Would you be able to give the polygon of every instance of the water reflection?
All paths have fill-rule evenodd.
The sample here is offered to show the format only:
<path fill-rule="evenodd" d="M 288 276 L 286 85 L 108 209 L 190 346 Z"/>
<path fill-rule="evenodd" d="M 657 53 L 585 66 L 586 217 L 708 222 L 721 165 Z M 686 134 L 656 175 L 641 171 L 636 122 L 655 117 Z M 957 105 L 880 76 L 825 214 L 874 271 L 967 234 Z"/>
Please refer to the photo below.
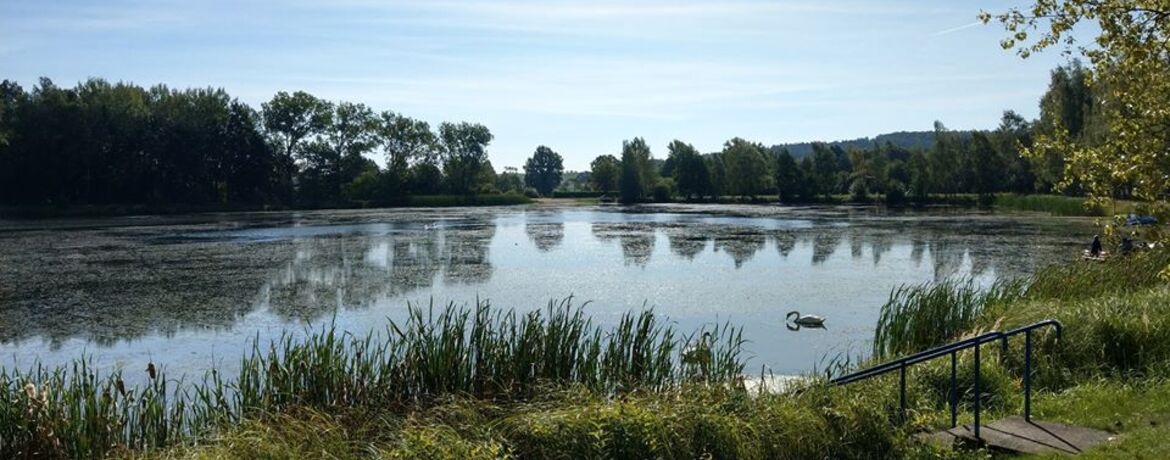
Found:
<path fill-rule="evenodd" d="M 695 256 L 704 251 L 707 247 L 709 237 L 698 233 L 684 226 L 670 226 L 665 231 L 671 251 L 679 257 L 689 261 L 694 260 Z"/>
<path fill-rule="evenodd" d="M 603 242 L 609 242 L 616 239 L 619 243 L 625 264 L 641 267 L 645 267 L 651 259 L 656 241 L 656 230 L 650 223 L 614 223 L 607 222 L 603 223 L 593 223 L 590 228 L 594 237 Z"/>
<path fill-rule="evenodd" d="M 493 271 L 489 248 L 496 231 L 495 225 L 487 223 L 459 228 L 395 234 L 388 236 L 358 237 L 349 236 L 295 240 L 295 255 L 277 275 L 262 288 L 271 311 L 288 318 L 315 318 L 339 308 L 361 308 L 381 300 L 432 287 L 439 277 L 444 284 L 480 284 L 490 281 Z"/>
<path fill-rule="evenodd" d="M 564 224 L 560 222 L 550 223 L 534 223 L 530 222 L 525 224 L 525 231 L 528 237 L 537 249 L 543 252 L 548 252 L 560 246 L 564 239 Z"/>
<path fill-rule="evenodd" d="M 878 267 L 892 273 L 924 273 L 921 277 L 937 280 L 955 276 L 1020 276 L 1069 249 L 1066 227 L 1043 228 L 1005 219 L 848 218 L 813 221 L 807 226 L 786 225 L 787 216 L 772 219 L 670 214 L 638 215 L 605 212 L 557 210 L 498 217 L 490 213 L 383 222 L 384 214 L 341 225 L 296 226 L 283 219 L 245 230 L 212 232 L 216 238 L 183 237 L 185 230 L 171 227 L 0 233 L 0 344 L 42 337 L 53 349 L 70 338 L 105 346 L 144 336 L 171 336 L 183 331 L 229 331 L 247 314 L 269 314 L 281 320 L 320 319 L 334 313 L 403 304 L 403 298 L 443 290 L 473 296 L 481 289 L 509 290 L 522 280 L 543 284 L 539 296 L 576 294 L 588 299 L 595 296 L 584 289 L 606 290 L 612 281 L 641 275 L 647 287 L 629 293 L 633 305 L 654 297 L 653 285 L 687 282 L 690 290 L 723 289 L 735 282 L 766 284 L 778 279 L 776 270 L 785 269 L 784 279 L 813 284 L 819 270 L 831 269 L 864 281 Z M 570 272 L 563 260 L 569 252 L 582 272 Z M 493 242 L 506 244 L 507 250 L 492 253 Z M 832 257 L 846 245 L 850 257 Z M 735 268 L 714 276 L 712 268 Z M 752 302 L 757 300 L 735 298 L 718 301 Z M 859 307 L 872 308 L 861 298 Z"/>
<path fill-rule="evenodd" d="M 718 252 L 723 251 L 730 255 L 734 263 L 736 269 L 741 268 L 744 263 L 752 259 L 756 253 L 764 249 L 766 240 L 765 235 L 757 231 L 749 230 L 740 230 L 727 234 L 723 234 L 719 235 L 714 238 L 714 251 Z"/>
<path fill-rule="evenodd" d="M 812 264 L 816 265 L 824 263 L 837 249 L 840 245 L 842 238 L 839 229 L 830 228 L 815 232 L 812 238 Z"/>
<path fill-rule="evenodd" d="M 796 245 L 796 238 L 794 234 L 790 232 L 785 232 L 780 234 L 772 235 L 771 239 L 779 255 L 783 258 L 787 258 Z"/>

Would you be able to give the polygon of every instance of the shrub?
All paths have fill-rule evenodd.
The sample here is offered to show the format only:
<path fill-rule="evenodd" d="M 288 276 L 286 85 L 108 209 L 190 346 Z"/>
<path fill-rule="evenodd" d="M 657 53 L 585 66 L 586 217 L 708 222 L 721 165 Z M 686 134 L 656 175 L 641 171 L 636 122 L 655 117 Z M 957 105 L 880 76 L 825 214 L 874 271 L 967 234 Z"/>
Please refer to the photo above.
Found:
<path fill-rule="evenodd" d="M 669 202 L 673 194 L 673 180 L 667 178 L 663 178 L 656 183 L 653 189 L 653 199 L 657 202 Z"/>

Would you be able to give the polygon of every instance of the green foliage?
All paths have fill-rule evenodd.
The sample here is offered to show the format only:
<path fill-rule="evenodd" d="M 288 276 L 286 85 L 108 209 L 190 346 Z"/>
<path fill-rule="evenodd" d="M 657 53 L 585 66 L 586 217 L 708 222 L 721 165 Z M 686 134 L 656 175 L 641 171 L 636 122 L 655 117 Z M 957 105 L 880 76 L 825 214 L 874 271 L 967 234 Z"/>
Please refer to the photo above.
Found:
<path fill-rule="evenodd" d="M 853 181 L 850 186 L 850 201 L 857 203 L 865 203 L 869 201 L 869 189 L 867 185 L 867 181 L 863 178 L 858 178 Z"/>
<path fill-rule="evenodd" d="M 343 193 L 348 200 L 355 201 L 372 201 L 382 198 L 385 194 L 386 185 L 381 173 L 376 169 L 368 169 L 351 182 L 345 185 Z"/>
<path fill-rule="evenodd" d="M 707 196 L 712 194 L 711 179 L 706 162 L 694 147 L 676 139 L 668 145 L 669 156 L 667 162 L 673 164 L 673 176 L 679 194 L 686 198 Z"/>
<path fill-rule="evenodd" d="M 811 180 L 813 194 L 822 194 L 826 198 L 837 191 L 837 183 L 836 176 L 838 165 L 837 161 L 833 154 L 824 143 L 814 143 L 813 146 L 814 153 L 812 157 L 810 172 L 809 176 Z"/>
<path fill-rule="evenodd" d="M 1005 49 L 1015 49 L 1023 57 L 1063 43 L 1068 50 L 1076 41 L 1071 31 L 1080 23 L 1089 22 L 1099 31 L 1092 45 L 1076 48 L 1092 65 L 1092 70 L 1078 74 L 1079 66 L 1053 74 L 1054 91 L 1044 101 L 1049 120 L 1028 151 L 1033 158 L 1044 160 L 1060 154 L 1064 161 L 1064 174 L 1060 185 L 1082 187 L 1095 199 L 1105 201 L 1119 194 L 1157 203 L 1160 213 L 1166 209 L 1166 190 L 1170 188 L 1170 177 L 1165 174 L 1169 164 L 1165 153 L 1170 146 L 1170 111 L 1164 110 L 1170 95 L 1170 10 L 1163 1 L 1106 0 L 1102 1 L 1065 0 L 1061 1 L 1039 1 L 1025 10 L 1014 8 L 993 17 L 1003 24 L 1008 35 L 1001 43 Z M 991 22 L 993 14 L 981 13 L 981 20 Z"/>
<path fill-rule="evenodd" d="M 520 175 L 516 172 L 514 168 L 508 168 L 509 170 L 497 175 L 495 187 L 502 193 L 522 193 L 525 191 L 525 187 Z"/>
<path fill-rule="evenodd" d="M 447 166 L 453 177 L 442 177 L 437 139 L 426 123 L 390 112 L 376 114 L 364 104 L 326 101 L 304 92 L 279 92 L 257 112 L 218 89 L 173 90 L 161 85 L 149 89 L 92 79 L 66 90 L 45 79 L 29 94 L 12 82 L 0 82 L 0 134 L 0 204 L 27 207 L 87 207 L 91 209 L 246 209 L 299 206 L 348 206 L 356 203 L 402 203 L 408 194 L 436 194 L 449 184 L 454 190 L 478 193 L 496 191 L 495 178 L 484 149 L 491 133 L 481 125 L 449 124 L 446 130 Z M 382 172 L 370 158 L 380 150 L 387 158 L 387 169 Z"/>
<path fill-rule="evenodd" d="M 681 352 L 686 339 L 651 311 L 625 314 L 613 329 L 595 327 L 582 308 L 569 300 L 549 303 L 547 310 L 524 313 L 494 309 L 484 301 L 474 307 L 410 308 L 406 322 L 391 322 L 383 334 L 356 337 L 327 326 L 299 340 L 288 334 L 264 346 L 258 343 L 242 361 L 238 379 L 225 382 L 213 369 L 202 382 L 187 386 L 169 380 L 151 364 L 146 388 L 126 388 L 119 372 L 104 376 L 89 368 L 84 358 L 70 368 L 48 369 L 39 367 L 27 372 L 0 372 L 0 457 L 48 456 L 97 457 L 119 448 L 134 450 L 166 446 L 202 435 L 213 429 L 269 414 L 307 409 L 335 411 L 392 407 L 404 408 L 436 401 L 453 394 L 491 400 L 527 400 L 550 387 L 578 385 L 600 395 L 622 395 L 638 391 L 667 391 L 688 384 L 722 385 L 734 381 L 744 370 L 740 354 L 744 342 L 738 329 L 722 325 L 696 333 L 710 332 L 712 339 L 701 362 L 683 362 Z"/>
<path fill-rule="evenodd" d="M 651 162 L 651 150 L 642 138 L 636 138 L 631 141 L 623 141 L 623 146 L 621 162 L 620 189 L 621 201 L 625 203 L 632 203 L 640 201 L 651 191 L 651 186 L 657 182 Z"/>
<path fill-rule="evenodd" d="M 564 169 L 561 156 L 546 146 L 538 146 L 532 158 L 528 159 L 524 167 L 525 175 L 524 174 L 525 185 L 535 188 L 543 196 L 548 196 L 560 185 Z"/>
<path fill-rule="evenodd" d="M 1004 167 L 999 162 L 994 148 L 988 136 L 980 132 L 975 132 L 972 137 L 972 154 L 968 157 L 971 165 L 970 184 L 971 190 L 977 194 L 981 205 L 989 205 L 994 197 L 994 192 L 1001 189 L 999 181 Z"/>
<path fill-rule="evenodd" d="M 433 193 L 438 191 L 438 186 L 416 188 L 409 185 L 411 164 L 420 164 L 435 165 L 439 163 L 437 138 L 425 121 L 417 120 L 389 111 L 380 114 L 380 121 L 376 131 L 386 160 L 386 171 L 389 176 L 390 188 L 384 192 L 393 197 L 403 195 L 409 190 L 415 190 L 424 193 Z M 501 191 L 509 190 L 501 187 Z"/>
<path fill-rule="evenodd" d="M 443 171 L 449 190 L 457 194 L 472 194 L 477 192 L 484 179 L 483 173 L 489 166 L 486 148 L 493 138 L 491 132 L 483 125 L 464 122 L 454 123 L 445 122 L 440 125 L 439 136 L 442 145 L 443 159 Z"/>
<path fill-rule="evenodd" d="M 873 356 L 878 357 L 891 357 L 919 351 L 945 343 L 970 330 L 984 310 L 990 305 L 1007 303 L 1022 297 L 1026 283 L 1019 280 L 1001 280 L 986 289 L 981 289 L 972 281 L 947 280 L 942 282 L 898 287 L 892 291 L 888 301 L 882 306 L 873 342 Z"/>
<path fill-rule="evenodd" d="M 1108 213 L 1102 206 L 1089 203 L 1084 197 L 1072 197 L 1053 195 L 1034 195 L 1000 194 L 995 196 L 993 203 L 996 208 L 1030 211 L 1046 212 L 1058 216 L 1104 216 Z"/>
<path fill-rule="evenodd" d="M 298 91 L 290 94 L 281 90 L 268 102 L 262 104 L 264 124 L 267 131 L 280 146 L 283 154 L 290 159 L 294 157 L 301 142 L 315 134 L 321 133 L 331 124 L 332 108 L 330 103 L 302 91 Z"/>
<path fill-rule="evenodd" d="M 767 184 L 768 178 L 768 168 L 762 152 L 762 146 L 737 138 L 725 142 L 722 157 L 725 168 L 727 180 L 727 193 L 743 197 L 754 196 L 763 191 Z"/>
<path fill-rule="evenodd" d="M 600 155 L 591 162 L 591 174 L 590 178 L 595 191 L 606 193 L 618 190 L 618 183 L 622 170 L 621 162 L 617 158 L 612 155 Z"/>
<path fill-rule="evenodd" d="M 803 170 L 799 168 L 795 160 L 787 150 L 783 150 L 776 157 L 775 177 L 774 180 L 777 188 L 780 201 L 785 202 L 792 202 L 799 198 L 806 197 L 807 193 L 805 189 L 806 183 L 806 178 Z"/>
<path fill-rule="evenodd" d="M 652 194 L 654 201 L 659 202 L 670 202 L 673 195 L 675 186 L 672 179 L 668 178 L 660 178 L 654 187 Z"/>

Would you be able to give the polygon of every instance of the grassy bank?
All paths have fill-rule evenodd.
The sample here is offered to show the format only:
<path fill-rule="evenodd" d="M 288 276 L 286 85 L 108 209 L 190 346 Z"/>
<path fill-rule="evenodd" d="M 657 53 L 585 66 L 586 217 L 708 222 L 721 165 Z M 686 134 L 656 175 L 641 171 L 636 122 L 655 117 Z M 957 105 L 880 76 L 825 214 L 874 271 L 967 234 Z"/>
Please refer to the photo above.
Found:
<path fill-rule="evenodd" d="M 1088 206 L 1084 197 L 1072 197 L 1056 195 L 1035 195 L 999 194 L 995 197 L 993 206 L 998 209 L 1043 212 L 1059 216 L 1107 216 L 1109 210 L 1099 206 Z"/>
<path fill-rule="evenodd" d="M 1170 251 L 1153 251 L 1102 263 L 1084 262 L 1046 268 L 1030 279 L 1003 282 L 988 291 L 972 291 L 967 283 L 955 283 L 907 288 L 895 292 L 883 310 L 875 344 L 875 354 L 891 356 L 917 351 L 936 344 L 990 330 L 1007 330 L 1045 319 L 1056 319 L 1065 325 L 1059 341 L 1049 329 L 1036 335 L 1034 389 L 1038 391 L 1036 417 L 1093 427 L 1121 434 L 1118 441 L 1089 453 L 1089 458 L 1165 458 L 1170 455 L 1170 446 L 1160 441 L 1170 435 L 1170 342 L 1170 287 L 1157 273 L 1170 264 Z M 992 359 L 987 363 L 994 374 L 1008 377 L 989 386 L 990 418 L 1020 413 L 1023 364 L 1023 339 L 1011 341 L 1007 355 L 999 356 L 998 347 L 986 347 Z M 937 363 L 918 372 L 926 375 L 912 378 L 930 381 L 946 377 L 948 363 Z M 926 398 L 927 420 L 938 416 L 938 395 Z M 921 393 L 931 393 L 929 385 L 910 398 L 922 404 Z M 941 422 L 935 419 L 925 425 L 938 426 Z"/>
<path fill-rule="evenodd" d="M 911 442 L 910 433 L 948 426 L 949 360 L 928 363 L 909 370 L 906 418 L 898 411 L 897 374 L 843 387 L 829 387 L 821 380 L 808 380 L 783 394 L 759 393 L 743 383 L 742 338 L 734 327 L 711 328 L 707 347 L 693 348 L 705 331 L 682 334 L 651 312 L 630 313 L 615 328 L 596 328 L 580 308 L 566 301 L 529 314 L 480 306 L 413 310 L 409 321 L 389 325 L 382 336 L 356 337 L 325 328 L 301 340 L 286 339 L 258 346 L 243 359 L 239 379 L 223 380 L 213 372 L 200 382 L 180 384 L 157 372 L 144 387 L 126 389 L 119 374 L 100 376 L 81 366 L 0 374 L 0 458 L 45 457 L 299 458 L 305 456 L 343 458 L 762 458 L 982 457 L 985 453 L 949 453 Z M 1026 280 L 1004 281 L 987 291 L 961 281 L 896 289 L 883 309 L 875 343 L 876 356 L 895 356 L 982 331 L 1001 330 L 1051 317 L 1065 324 L 1062 340 L 1047 331 L 1036 335 L 1036 416 L 1121 433 L 1120 440 L 1088 454 L 1099 458 L 1170 455 L 1164 441 L 1170 416 L 1170 290 L 1155 274 L 1170 262 L 1170 252 L 1152 252 L 1104 263 L 1079 263 L 1049 268 Z M 1021 413 L 1022 340 L 1014 340 L 1005 355 L 995 346 L 985 346 L 980 397 L 986 419 Z M 975 400 L 972 354 L 959 355 L 960 421 L 968 420 Z"/>

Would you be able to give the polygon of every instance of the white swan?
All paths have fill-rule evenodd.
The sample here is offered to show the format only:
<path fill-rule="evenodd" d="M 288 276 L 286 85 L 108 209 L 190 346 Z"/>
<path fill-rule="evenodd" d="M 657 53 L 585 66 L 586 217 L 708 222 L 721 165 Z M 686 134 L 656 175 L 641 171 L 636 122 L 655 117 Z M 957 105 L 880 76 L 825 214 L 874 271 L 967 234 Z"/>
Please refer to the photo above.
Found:
<path fill-rule="evenodd" d="M 799 326 L 810 327 L 823 327 L 826 318 L 814 315 L 802 315 L 797 311 L 791 311 L 785 316 L 789 321 Z"/>

